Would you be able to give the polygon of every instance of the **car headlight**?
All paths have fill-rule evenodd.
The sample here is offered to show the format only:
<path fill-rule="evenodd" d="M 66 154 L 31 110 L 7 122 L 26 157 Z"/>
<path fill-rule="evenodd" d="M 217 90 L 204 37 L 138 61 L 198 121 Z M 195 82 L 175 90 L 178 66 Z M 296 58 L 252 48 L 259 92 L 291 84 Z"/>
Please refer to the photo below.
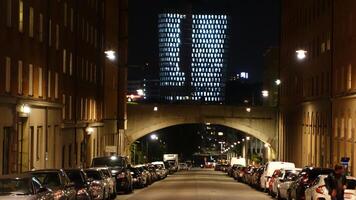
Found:
<path fill-rule="evenodd" d="M 55 192 L 54 192 L 53 196 L 54 194 L 54 199 L 56 200 L 60 200 L 64 194 L 64 192 L 60 190 Z"/>

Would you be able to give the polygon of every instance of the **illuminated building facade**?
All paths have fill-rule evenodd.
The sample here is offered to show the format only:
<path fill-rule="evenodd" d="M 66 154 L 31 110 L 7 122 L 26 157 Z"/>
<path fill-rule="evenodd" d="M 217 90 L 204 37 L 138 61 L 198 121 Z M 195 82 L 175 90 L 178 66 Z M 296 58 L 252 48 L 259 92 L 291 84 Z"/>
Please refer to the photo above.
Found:
<path fill-rule="evenodd" d="M 229 20 L 227 15 L 208 15 L 196 14 L 190 15 L 169 13 L 159 14 L 159 47 L 160 69 L 160 81 L 161 93 L 163 100 L 170 101 L 190 101 L 212 103 L 224 102 L 225 77 L 227 65 L 228 42 L 229 36 Z"/>

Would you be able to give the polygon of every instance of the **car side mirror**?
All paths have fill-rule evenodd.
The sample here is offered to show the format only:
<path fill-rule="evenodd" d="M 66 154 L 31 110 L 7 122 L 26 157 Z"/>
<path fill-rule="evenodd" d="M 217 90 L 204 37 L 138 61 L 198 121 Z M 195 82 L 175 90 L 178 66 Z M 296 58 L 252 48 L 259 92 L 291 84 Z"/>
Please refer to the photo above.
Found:
<path fill-rule="evenodd" d="M 37 193 L 42 193 L 50 191 L 49 190 L 49 189 L 45 187 L 43 187 L 39 188 L 36 192 Z"/>

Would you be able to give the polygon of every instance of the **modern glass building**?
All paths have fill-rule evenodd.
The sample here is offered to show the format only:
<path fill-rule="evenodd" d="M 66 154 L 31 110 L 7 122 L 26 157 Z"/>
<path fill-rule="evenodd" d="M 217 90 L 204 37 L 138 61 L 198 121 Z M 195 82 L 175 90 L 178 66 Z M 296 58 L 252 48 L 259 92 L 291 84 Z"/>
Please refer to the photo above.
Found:
<path fill-rule="evenodd" d="M 160 80 L 161 94 L 163 99 L 169 101 L 192 101 L 218 103 L 224 101 L 225 76 L 227 65 L 228 42 L 229 36 L 229 24 L 227 15 L 190 15 L 169 13 L 159 14 L 159 47 L 160 69 Z"/>

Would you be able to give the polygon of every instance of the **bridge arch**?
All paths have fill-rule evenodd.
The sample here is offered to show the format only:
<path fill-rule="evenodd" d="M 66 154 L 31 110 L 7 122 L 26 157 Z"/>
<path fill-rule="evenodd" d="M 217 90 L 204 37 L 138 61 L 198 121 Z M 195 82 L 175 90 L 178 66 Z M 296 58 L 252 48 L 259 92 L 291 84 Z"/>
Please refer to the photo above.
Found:
<path fill-rule="evenodd" d="M 251 112 L 247 112 L 245 107 L 241 107 L 220 105 L 168 105 L 146 104 L 128 104 L 128 120 L 127 129 L 125 132 L 128 140 L 126 149 L 128 149 L 132 142 L 146 135 L 164 128 L 184 124 L 189 124 L 210 123 L 216 125 L 220 125 L 232 128 L 245 133 L 271 145 L 271 149 L 275 151 L 278 142 L 276 137 L 277 133 L 276 128 L 276 113 L 274 108 L 264 107 L 255 107 L 251 109 Z"/>

